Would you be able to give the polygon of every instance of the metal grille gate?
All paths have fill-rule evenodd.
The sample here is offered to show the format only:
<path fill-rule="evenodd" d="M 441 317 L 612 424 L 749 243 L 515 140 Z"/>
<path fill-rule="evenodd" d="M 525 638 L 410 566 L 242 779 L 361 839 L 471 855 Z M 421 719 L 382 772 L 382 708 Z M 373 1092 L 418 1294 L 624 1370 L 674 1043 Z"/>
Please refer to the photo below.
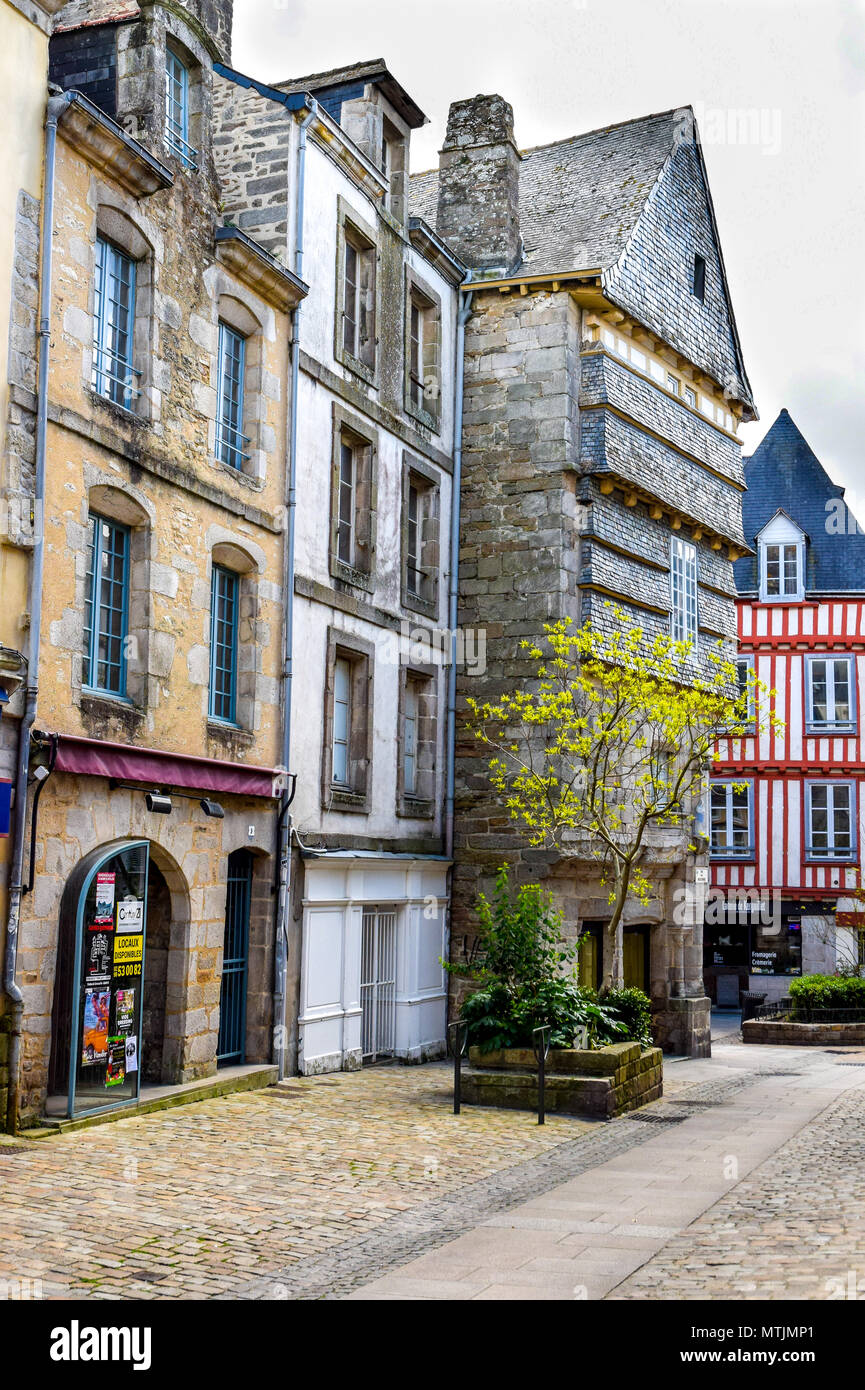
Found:
<path fill-rule="evenodd" d="M 362 1013 L 362 1055 L 364 1061 L 374 1062 L 380 1058 L 394 1055 L 395 1046 L 396 932 L 396 912 L 367 908 L 363 910 L 360 996 Z"/>
<path fill-rule="evenodd" d="M 246 1006 L 250 907 L 253 857 L 248 850 L 236 850 L 228 858 L 227 896 L 217 1058 L 218 1063 L 243 1063 L 245 1059 Z"/>

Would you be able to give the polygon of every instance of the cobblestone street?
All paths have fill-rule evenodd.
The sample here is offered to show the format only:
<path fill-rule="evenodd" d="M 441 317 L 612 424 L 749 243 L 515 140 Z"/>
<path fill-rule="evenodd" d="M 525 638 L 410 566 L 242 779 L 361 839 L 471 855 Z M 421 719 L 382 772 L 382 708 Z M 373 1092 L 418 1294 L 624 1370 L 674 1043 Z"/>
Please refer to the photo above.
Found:
<path fill-rule="evenodd" d="M 0 1142 L 0 1280 L 40 1280 L 42 1297 L 141 1298 L 656 1298 L 830 1298 L 856 1284 L 865 1293 L 865 1181 L 860 1166 L 865 1127 L 865 1051 L 745 1048 L 731 1035 L 717 1037 L 711 1061 L 667 1061 L 665 1099 L 611 1124 L 551 1116 L 541 1129 L 531 1114 L 471 1109 L 452 1116 L 449 1067 L 382 1068 L 301 1080 L 40 1140 Z"/>

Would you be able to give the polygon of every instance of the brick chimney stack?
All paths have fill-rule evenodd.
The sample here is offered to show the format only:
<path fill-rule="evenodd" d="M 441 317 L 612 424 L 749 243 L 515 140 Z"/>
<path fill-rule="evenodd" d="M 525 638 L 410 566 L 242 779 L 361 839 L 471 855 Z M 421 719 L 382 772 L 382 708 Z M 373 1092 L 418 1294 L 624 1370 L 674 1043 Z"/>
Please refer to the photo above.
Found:
<path fill-rule="evenodd" d="M 522 257 L 519 223 L 519 168 L 521 157 L 514 141 L 512 107 L 500 95 L 479 96 L 450 104 L 446 137 L 440 156 L 439 197 L 436 230 L 474 271 L 514 271 Z"/>

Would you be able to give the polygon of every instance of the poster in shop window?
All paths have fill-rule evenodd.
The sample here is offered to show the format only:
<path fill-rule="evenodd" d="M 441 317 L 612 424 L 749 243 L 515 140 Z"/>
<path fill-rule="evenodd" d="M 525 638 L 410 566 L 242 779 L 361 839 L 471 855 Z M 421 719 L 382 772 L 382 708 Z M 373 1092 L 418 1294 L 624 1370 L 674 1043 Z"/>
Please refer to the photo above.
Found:
<path fill-rule="evenodd" d="M 105 1063 L 108 1047 L 108 1034 L 110 999 L 110 990 L 87 988 L 85 992 L 81 1065 L 92 1066 Z"/>
<path fill-rule="evenodd" d="M 92 921 L 92 929 L 98 926 L 111 930 L 113 925 L 116 882 L 116 873 L 112 871 L 97 872 L 96 879 L 96 885 L 95 906 Z"/>
<path fill-rule="evenodd" d="M 124 1084 L 126 1069 L 126 1038 L 122 1036 L 113 1036 L 108 1039 L 108 1057 L 105 1087 L 112 1087 Z"/>
<path fill-rule="evenodd" d="M 145 959 L 148 846 L 139 842 L 125 845 L 103 859 L 90 877 L 84 898 L 79 904 L 78 969 L 81 991 L 76 1012 L 78 1033 L 73 1052 L 76 1064 L 71 1113 L 77 1114 L 134 1100 L 137 1096 L 142 1063 L 143 973 Z"/>

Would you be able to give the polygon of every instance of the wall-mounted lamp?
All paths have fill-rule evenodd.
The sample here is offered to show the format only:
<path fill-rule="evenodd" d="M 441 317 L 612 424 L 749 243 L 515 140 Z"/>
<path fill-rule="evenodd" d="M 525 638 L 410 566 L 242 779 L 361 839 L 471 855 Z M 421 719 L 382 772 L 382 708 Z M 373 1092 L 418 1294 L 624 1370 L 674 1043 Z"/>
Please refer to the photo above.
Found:
<path fill-rule="evenodd" d="M 170 814 L 172 810 L 172 804 L 171 797 L 163 794 L 148 792 L 145 797 L 147 809 L 151 812 L 161 814 Z"/>
<path fill-rule="evenodd" d="M 217 802 L 208 798 L 201 798 L 199 803 L 206 816 L 220 819 L 224 819 L 224 808 Z"/>

